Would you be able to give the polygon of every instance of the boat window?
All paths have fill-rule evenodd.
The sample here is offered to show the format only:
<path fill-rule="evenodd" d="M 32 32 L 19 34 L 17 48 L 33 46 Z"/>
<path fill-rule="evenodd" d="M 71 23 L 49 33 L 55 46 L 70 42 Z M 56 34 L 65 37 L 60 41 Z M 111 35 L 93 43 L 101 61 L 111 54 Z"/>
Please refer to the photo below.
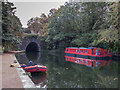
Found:
<path fill-rule="evenodd" d="M 89 62 L 85 61 L 86 64 L 89 64 L 87 63 Z"/>
<path fill-rule="evenodd" d="M 98 55 L 98 50 L 96 50 L 96 55 Z"/>
<path fill-rule="evenodd" d="M 81 53 L 83 53 L 83 50 L 81 50 Z"/>
<path fill-rule="evenodd" d="M 80 61 L 83 63 L 83 60 Z"/>
<path fill-rule="evenodd" d="M 100 51 L 99 54 L 100 55 L 101 55 Z"/>
<path fill-rule="evenodd" d="M 86 51 L 85 49 L 85 53 L 88 53 L 87 49 Z"/>
<path fill-rule="evenodd" d="M 99 63 L 100 64 L 101 64 L 100 60 Z"/>

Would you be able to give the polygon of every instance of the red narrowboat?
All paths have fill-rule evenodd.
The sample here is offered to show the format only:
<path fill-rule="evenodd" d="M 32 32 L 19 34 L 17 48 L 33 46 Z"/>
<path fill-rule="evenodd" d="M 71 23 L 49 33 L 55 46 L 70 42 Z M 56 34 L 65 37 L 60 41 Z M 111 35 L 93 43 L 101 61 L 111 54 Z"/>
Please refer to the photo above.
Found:
<path fill-rule="evenodd" d="M 65 49 L 65 52 L 66 56 L 76 57 L 81 58 L 91 59 L 96 60 L 110 60 L 111 56 L 112 58 L 111 52 L 106 50 L 102 48 L 91 47 L 87 48 L 81 47 L 80 48 L 74 47 L 69 47 Z"/>

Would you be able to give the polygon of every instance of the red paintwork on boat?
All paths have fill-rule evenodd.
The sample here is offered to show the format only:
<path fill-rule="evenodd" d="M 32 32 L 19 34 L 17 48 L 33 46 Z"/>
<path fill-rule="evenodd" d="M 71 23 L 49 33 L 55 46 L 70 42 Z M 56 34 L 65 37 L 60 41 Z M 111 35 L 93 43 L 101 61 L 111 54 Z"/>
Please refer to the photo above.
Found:
<path fill-rule="evenodd" d="M 89 67 L 95 67 L 108 65 L 113 61 L 111 60 L 107 60 L 109 61 L 103 60 L 94 60 L 82 58 L 73 57 L 67 56 L 65 56 L 65 60 L 68 61 L 80 64 L 85 65 Z"/>
<path fill-rule="evenodd" d="M 96 57 L 104 57 L 109 56 L 107 57 L 112 57 L 111 52 L 106 50 L 102 48 L 91 47 L 87 48 L 81 47 L 80 48 L 74 47 L 69 47 L 65 49 L 65 53 L 67 53 L 79 55 L 93 56 Z"/>
<path fill-rule="evenodd" d="M 42 65 L 35 65 L 33 66 L 29 66 L 23 67 L 24 70 L 28 72 L 43 72 L 47 71 L 47 67 Z"/>

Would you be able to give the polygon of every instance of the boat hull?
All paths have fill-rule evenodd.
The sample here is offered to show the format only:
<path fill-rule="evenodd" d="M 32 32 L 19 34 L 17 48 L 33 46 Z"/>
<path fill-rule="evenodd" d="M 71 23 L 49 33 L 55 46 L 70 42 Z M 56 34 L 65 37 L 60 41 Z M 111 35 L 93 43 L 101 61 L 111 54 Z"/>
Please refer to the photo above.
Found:
<path fill-rule="evenodd" d="M 29 66 L 23 67 L 24 70 L 28 72 L 46 72 L 47 71 L 47 67 L 46 66 L 36 65 L 34 66 Z"/>

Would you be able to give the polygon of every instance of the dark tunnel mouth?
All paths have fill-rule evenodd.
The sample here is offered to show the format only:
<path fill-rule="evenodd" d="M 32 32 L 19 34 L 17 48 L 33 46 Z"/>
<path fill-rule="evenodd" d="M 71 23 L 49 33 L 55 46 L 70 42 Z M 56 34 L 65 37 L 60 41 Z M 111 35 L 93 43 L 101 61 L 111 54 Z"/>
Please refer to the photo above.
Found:
<path fill-rule="evenodd" d="M 34 42 L 32 42 L 28 44 L 26 48 L 26 52 L 38 52 L 39 50 L 38 44 Z"/>

